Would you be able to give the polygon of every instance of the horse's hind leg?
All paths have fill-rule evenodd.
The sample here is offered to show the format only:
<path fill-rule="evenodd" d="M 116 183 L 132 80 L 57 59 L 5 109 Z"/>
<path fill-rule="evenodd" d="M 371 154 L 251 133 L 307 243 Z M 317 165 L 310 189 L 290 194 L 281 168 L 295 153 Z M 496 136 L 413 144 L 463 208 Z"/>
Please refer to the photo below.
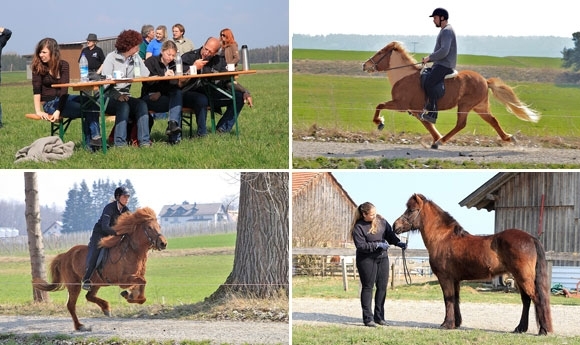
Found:
<path fill-rule="evenodd" d="M 112 315 L 109 303 L 107 301 L 97 297 L 96 295 L 99 289 L 99 287 L 93 285 L 93 286 L 86 296 L 87 301 L 89 301 L 98 305 L 102 311 L 105 316 L 112 316 Z"/>
<path fill-rule="evenodd" d="M 503 141 L 508 142 L 512 141 L 512 135 L 505 132 L 502 128 L 498 121 L 493 115 L 490 108 L 487 100 L 481 103 L 474 107 L 474 111 L 485 121 L 492 126 Z"/>
<path fill-rule="evenodd" d="M 523 333 L 527 332 L 529 323 L 529 311 L 531 302 L 531 298 L 528 294 L 527 290 L 523 285 L 519 285 L 522 303 L 523 304 L 521 317 L 520 322 L 516 328 L 515 327 L 514 333 Z"/>
<path fill-rule="evenodd" d="M 67 286 L 68 294 L 67 308 L 71 317 L 73 321 L 75 330 L 80 331 L 90 331 L 90 329 L 86 328 L 79 320 L 76 313 L 76 305 L 81 289 L 80 285 L 71 284 Z"/>
<path fill-rule="evenodd" d="M 460 131 L 465 128 L 467 121 L 467 117 L 469 110 L 470 109 L 461 109 L 461 107 L 458 107 L 458 111 L 457 120 L 454 128 L 446 134 L 440 139 L 438 144 L 443 144 L 450 140 L 450 139 Z"/>

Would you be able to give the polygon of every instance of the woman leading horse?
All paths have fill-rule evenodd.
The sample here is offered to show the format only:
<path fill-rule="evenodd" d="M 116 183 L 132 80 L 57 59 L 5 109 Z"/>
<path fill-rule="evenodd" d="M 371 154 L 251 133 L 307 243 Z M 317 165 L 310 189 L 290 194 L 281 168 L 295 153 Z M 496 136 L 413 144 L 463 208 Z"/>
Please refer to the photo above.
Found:
<path fill-rule="evenodd" d="M 405 211 L 393 224 L 394 232 L 398 234 L 412 230 L 419 230 L 429 255 L 429 261 L 432 271 L 437 277 L 443 292 L 446 312 L 442 328 L 451 329 L 459 327 L 462 321 L 459 305 L 460 301 L 460 281 L 465 280 L 490 279 L 495 276 L 508 272 L 512 274 L 519 288 L 523 307 L 520 322 L 513 332 L 523 333 L 528 331 L 530 301 L 534 302 L 539 335 L 544 335 L 553 332 L 550 305 L 550 290 L 547 264 L 543 247 L 537 239 L 522 230 L 511 229 L 487 236 L 474 236 L 465 231 L 455 219 L 432 201 L 420 194 L 413 194 L 407 202 Z"/>
<path fill-rule="evenodd" d="M 150 208 L 137 209 L 134 213 L 128 212 L 121 214 L 113 228 L 118 236 L 110 236 L 102 239 L 98 245 L 102 248 L 108 248 L 108 253 L 103 260 L 102 268 L 93 275 L 91 288 L 86 295 L 87 300 L 98 305 L 106 316 L 111 316 L 111 310 L 108 302 L 96 296 L 100 288 L 106 286 L 117 285 L 125 290 L 120 293 L 129 303 L 144 303 L 146 299 L 144 292 L 146 281 L 144 276 L 146 268 L 147 254 L 150 249 L 163 250 L 167 248 L 167 241 L 160 231 L 160 227 L 155 212 Z M 80 323 L 76 314 L 76 304 L 81 291 L 81 278 L 85 272 L 85 259 L 88 253 L 88 245 L 76 245 L 66 252 L 56 256 L 50 264 L 51 284 L 37 277 L 33 282 L 34 288 L 45 291 L 57 291 L 66 288 L 68 292 L 67 308 L 73 320 L 75 330 L 86 331 L 91 330 Z"/>
<path fill-rule="evenodd" d="M 524 121 L 539 122 L 540 114 L 531 109 L 527 105 L 520 101 L 512 89 L 498 78 L 486 79 L 477 72 L 467 70 L 459 72 L 457 76 L 445 80 L 445 94 L 437 103 L 437 107 L 440 111 L 457 107 L 457 121 L 455 127 L 443 137 L 433 124 L 427 121 L 421 121 L 433 138 L 432 148 L 437 148 L 448 141 L 466 126 L 468 113 L 473 110 L 484 120 L 494 128 L 502 140 L 507 142 L 516 141 L 514 137 L 503 130 L 498 121 L 491 112 L 488 97 L 488 92 L 490 88 L 495 98 L 506 106 L 507 110 Z M 406 50 L 400 42 L 391 42 L 363 64 L 363 70 L 369 72 L 380 72 L 385 71 L 392 87 L 391 94 L 393 100 L 376 105 L 373 121 L 381 130 L 383 126 L 380 115 L 380 111 L 385 109 L 404 112 L 408 112 L 418 118 L 421 113 L 425 103 L 425 93 L 421 85 L 420 78 L 421 66 Z"/>

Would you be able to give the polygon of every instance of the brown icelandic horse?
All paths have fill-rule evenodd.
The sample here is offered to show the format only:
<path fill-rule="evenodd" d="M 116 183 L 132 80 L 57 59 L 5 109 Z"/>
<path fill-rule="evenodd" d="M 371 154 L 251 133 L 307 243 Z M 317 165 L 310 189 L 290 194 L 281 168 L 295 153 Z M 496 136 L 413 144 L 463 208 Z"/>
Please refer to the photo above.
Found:
<path fill-rule="evenodd" d="M 144 276 L 149 249 L 164 250 L 167 246 L 166 238 L 161 234 L 155 211 L 148 207 L 138 209 L 133 213 L 127 212 L 120 215 L 114 228 L 118 236 L 104 237 L 98 245 L 103 248 L 108 248 L 108 253 L 101 269 L 94 272 L 91 278 L 92 285 L 91 290 L 87 292 L 86 299 L 98 305 L 106 316 L 111 316 L 111 310 L 108 302 L 95 296 L 101 287 L 117 285 L 125 290 L 120 293 L 129 303 L 144 303 L 146 299 L 144 292 L 146 281 Z M 49 283 L 39 278 L 33 279 L 34 287 L 44 291 L 57 291 L 66 288 L 68 292 L 67 308 L 73 320 L 75 330 L 84 331 L 92 330 L 80 323 L 76 314 L 76 304 L 81 291 L 81 281 L 85 271 L 85 261 L 88 251 L 88 245 L 78 245 L 73 247 L 66 252 L 58 255 L 52 260 L 50 267 L 52 282 Z"/>
<path fill-rule="evenodd" d="M 495 97 L 506 106 L 507 110 L 524 121 L 539 122 L 540 114 L 536 112 L 520 101 L 512 89 L 498 78 L 486 79 L 475 71 L 466 70 L 459 72 L 457 76 L 445 80 L 445 95 L 438 101 L 437 106 L 439 110 L 445 110 L 457 107 L 457 121 L 455 127 L 443 137 L 431 122 L 421 121 L 433 138 L 432 148 L 436 149 L 440 145 L 445 143 L 466 126 L 468 113 L 473 110 L 494 128 L 504 142 L 516 141 L 514 137 L 503 130 L 498 121 L 492 114 L 488 99 L 488 89 L 490 89 Z M 380 111 L 385 109 L 406 112 L 418 118 L 425 104 L 426 97 L 420 83 L 420 65 L 405 49 L 400 42 L 391 42 L 363 64 L 363 70 L 369 72 L 380 72 L 385 71 L 392 87 L 391 94 L 393 100 L 378 104 L 375 111 L 373 121 L 381 130 L 384 125 L 380 116 Z"/>
<path fill-rule="evenodd" d="M 515 333 L 527 333 L 530 302 L 534 301 L 536 318 L 540 336 L 553 332 L 550 305 L 550 291 L 545 253 L 541 243 L 528 233 L 515 229 L 509 229 L 493 235 L 483 236 L 474 236 L 465 231 L 455 219 L 432 201 L 419 194 L 413 194 L 406 204 L 407 209 L 393 224 L 394 232 L 398 234 L 412 230 L 419 230 L 429 255 L 429 261 L 433 272 L 437 277 L 443 293 L 446 312 L 441 328 L 453 329 L 460 326 L 462 322 L 460 310 L 460 281 L 465 280 L 490 279 L 495 276 L 508 272 L 512 274 L 518 286 L 523 306 L 520 322 L 515 329 Z"/>

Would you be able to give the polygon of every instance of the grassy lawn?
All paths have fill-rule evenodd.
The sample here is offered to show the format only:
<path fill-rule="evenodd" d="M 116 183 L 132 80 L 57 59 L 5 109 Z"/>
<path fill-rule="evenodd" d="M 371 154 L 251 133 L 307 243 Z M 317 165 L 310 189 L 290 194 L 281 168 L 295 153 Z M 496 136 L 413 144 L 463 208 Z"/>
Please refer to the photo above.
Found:
<path fill-rule="evenodd" d="M 48 136 L 50 127 L 47 122 L 27 119 L 23 115 L 34 112 L 31 81 L 26 79 L 25 72 L 2 72 L 2 100 L 4 128 L 0 131 L 0 168 L 40 169 L 45 168 L 148 168 L 169 169 L 173 168 L 250 169 L 281 169 L 288 168 L 289 152 L 289 79 L 288 64 L 264 65 L 255 64 L 256 74 L 239 76 L 239 82 L 251 91 L 254 101 L 254 108 L 244 107 L 238 120 L 239 128 L 239 139 L 234 133 L 225 135 L 211 134 L 204 138 L 183 139 L 181 145 L 171 146 L 166 144 L 165 130 L 167 126 L 167 119 L 156 120 L 151 132 L 153 146 L 149 149 L 140 149 L 132 147 L 109 149 L 106 155 L 99 152 L 92 153 L 82 148 L 80 121 L 73 121 L 65 136 L 64 141 L 72 141 L 76 144 L 73 156 L 65 160 L 47 163 L 29 162 L 14 164 L 15 155 L 18 150 L 29 145 L 37 139 Z M 131 90 L 133 95 L 140 95 L 140 84 L 135 84 Z M 113 122 L 107 122 L 107 136 L 113 126 Z M 217 122 L 220 115 L 216 115 Z"/>

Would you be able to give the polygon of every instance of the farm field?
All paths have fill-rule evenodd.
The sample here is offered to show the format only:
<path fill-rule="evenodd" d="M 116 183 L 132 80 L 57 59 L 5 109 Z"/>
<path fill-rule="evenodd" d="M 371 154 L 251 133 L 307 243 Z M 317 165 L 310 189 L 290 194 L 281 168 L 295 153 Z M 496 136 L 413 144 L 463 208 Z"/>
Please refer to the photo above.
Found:
<path fill-rule="evenodd" d="M 243 168 L 253 169 L 266 168 L 273 169 L 288 168 L 289 150 L 289 75 L 288 64 L 256 64 L 251 66 L 257 70 L 255 75 L 240 76 L 239 81 L 252 92 L 254 108 L 244 107 L 238 120 L 239 128 L 239 139 L 234 133 L 225 135 L 211 134 L 204 138 L 195 137 L 189 140 L 185 135 L 180 145 L 171 146 L 166 143 L 165 130 L 167 126 L 167 119 L 156 119 L 151 132 L 153 146 L 146 150 L 131 147 L 118 149 L 110 148 L 105 156 L 102 152 L 92 153 L 81 147 L 81 129 L 80 121 L 73 121 L 64 138 L 65 142 L 72 141 L 76 144 L 72 158 L 48 163 L 26 162 L 14 164 L 16 151 L 32 144 L 35 139 L 48 136 L 50 127 L 48 123 L 44 121 L 26 119 L 23 115 L 33 112 L 31 80 L 26 80 L 25 72 L 2 72 L 2 99 L 4 128 L 0 131 L 0 168 L 40 169 L 45 168 L 72 169 L 79 168 L 157 168 L 163 169 L 180 168 L 238 169 Z M 135 97 L 140 94 L 140 84 L 136 83 L 130 90 Z M 107 136 L 113 126 L 113 122 L 107 121 Z M 184 136 L 189 128 L 184 126 Z M 216 115 L 217 122 L 220 115 Z M 71 94 L 77 93 L 69 90 Z"/>
<path fill-rule="evenodd" d="M 417 119 L 402 112 L 386 111 L 381 112 L 385 119 L 385 129 L 379 132 L 371 121 L 377 104 L 390 100 L 391 87 L 384 73 L 368 74 L 362 71 L 362 63 L 375 52 L 358 52 L 303 50 L 293 50 L 292 135 L 294 141 L 308 141 L 361 143 L 365 142 L 376 143 L 430 144 L 431 138 L 423 126 Z M 537 123 L 523 122 L 508 112 L 505 108 L 490 96 L 492 111 L 506 132 L 514 134 L 519 143 L 527 147 L 542 147 L 562 149 L 580 149 L 580 111 L 573 100 L 580 98 L 580 87 L 577 83 L 578 75 L 560 68 L 560 59 L 553 58 L 460 56 L 458 69 L 471 69 L 479 72 L 486 77 L 500 77 L 515 90 L 520 99 L 542 114 L 541 120 Z M 482 145 L 496 147 L 501 145 L 499 138 L 492 128 L 474 113 L 470 113 L 466 128 L 453 138 L 447 145 L 469 146 Z M 456 115 L 453 110 L 441 112 L 436 126 L 443 135 L 455 125 Z M 294 168 L 306 167 L 312 159 L 304 161 L 294 155 Z M 336 152 L 329 147 L 328 152 Z"/>

